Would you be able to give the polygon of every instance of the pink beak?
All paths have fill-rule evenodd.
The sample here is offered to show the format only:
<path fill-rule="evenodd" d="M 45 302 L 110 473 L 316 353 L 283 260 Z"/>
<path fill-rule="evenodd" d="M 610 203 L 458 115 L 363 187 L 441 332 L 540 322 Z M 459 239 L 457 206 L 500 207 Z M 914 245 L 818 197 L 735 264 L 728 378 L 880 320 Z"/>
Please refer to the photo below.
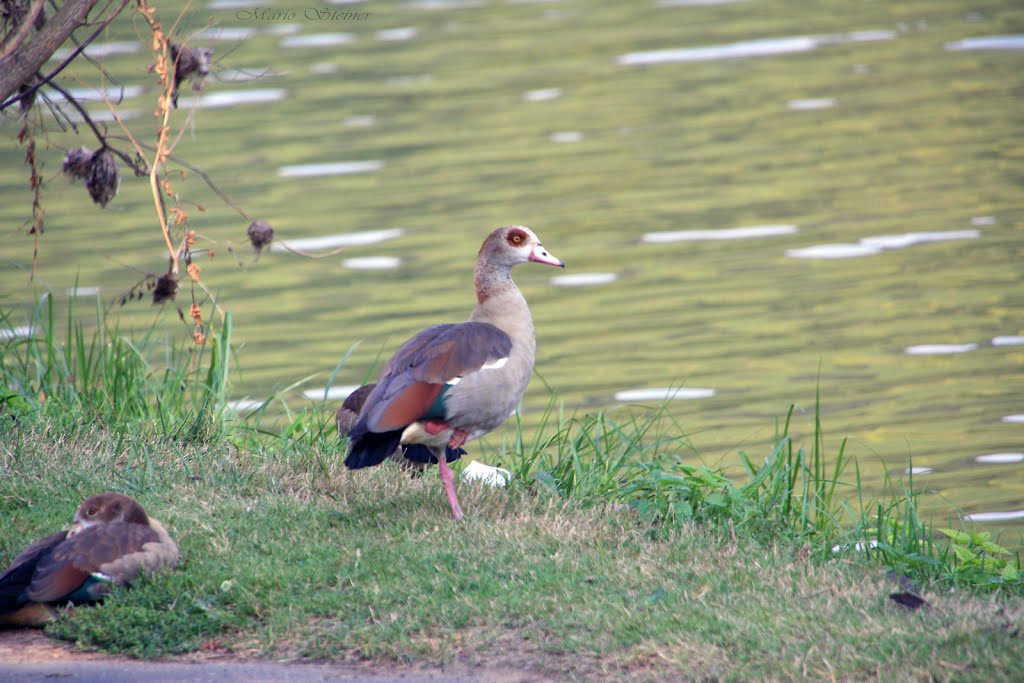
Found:
<path fill-rule="evenodd" d="M 530 254 L 529 260 L 535 262 L 565 268 L 565 263 L 564 262 L 550 254 L 541 244 L 536 244 Z"/>

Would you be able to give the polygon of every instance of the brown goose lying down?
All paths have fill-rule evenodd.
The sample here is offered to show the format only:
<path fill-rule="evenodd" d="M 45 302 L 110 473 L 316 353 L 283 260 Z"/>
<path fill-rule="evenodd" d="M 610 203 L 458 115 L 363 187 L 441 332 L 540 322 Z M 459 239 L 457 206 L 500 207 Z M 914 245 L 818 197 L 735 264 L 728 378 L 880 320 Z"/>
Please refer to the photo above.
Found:
<path fill-rule="evenodd" d="M 463 517 L 454 488 L 452 471 L 444 455 L 446 447 L 458 448 L 468 441 L 494 430 L 510 416 L 524 395 L 533 370 L 536 346 L 533 321 L 526 300 L 511 278 L 512 267 L 530 261 L 564 268 L 564 263 L 547 252 L 531 229 L 519 226 L 507 226 L 490 233 L 478 253 L 474 274 L 477 304 L 468 322 L 430 326 L 406 342 L 387 363 L 378 384 L 371 390 L 350 433 L 350 448 L 344 464 L 355 469 L 379 464 L 401 445 L 421 444 L 430 449 L 439 466 L 439 473 L 455 520 Z"/>
<path fill-rule="evenodd" d="M 336 422 L 340 437 L 348 436 L 358 417 L 367 397 L 377 385 L 372 383 L 358 388 L 347 397 L 336 413 Z M 423 471 L 428 465 L 437 464 L 437 459 L 427 447 L 421 444 L 410 444 L 405 446 L 399 445 L 391 455 L 403 468 L 417 474 Z M 446 459 L 449 464 L 467 453 L 464 449 L 446 446 Z"/>
<path fill-rule="evenodd" d="M 0 626 L 41 626 L 55 618 L 57 605 L 95 602 L 110 592 L 110 584 L 127 585 L 143 574 L 149 575 L 161 570 L 173 568 L 178 563 L 178 548 L 160 522 L 148 516 L 142 506 L 130 497 L 116 493 L 105 493 L 88 498 L 79 506 L 70 530 L 54 533 L 31 544 L 0 577 Z"/>

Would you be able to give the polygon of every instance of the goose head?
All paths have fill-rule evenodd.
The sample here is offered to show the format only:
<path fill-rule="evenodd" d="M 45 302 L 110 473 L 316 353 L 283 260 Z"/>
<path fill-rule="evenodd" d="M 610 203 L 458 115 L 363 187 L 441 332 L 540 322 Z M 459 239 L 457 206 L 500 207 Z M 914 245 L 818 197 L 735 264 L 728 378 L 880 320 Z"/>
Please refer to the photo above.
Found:
<path fill-rule="evenodd" d="M 118 493 L 109 492 L 90 497 L 81 504 L 76 512 L 73 523 L 67 535 L 68 539 L 88 528 L 99 524 L 124 523 L 149 524 L 149 518 L 142 506 L 132 498 Z"/>

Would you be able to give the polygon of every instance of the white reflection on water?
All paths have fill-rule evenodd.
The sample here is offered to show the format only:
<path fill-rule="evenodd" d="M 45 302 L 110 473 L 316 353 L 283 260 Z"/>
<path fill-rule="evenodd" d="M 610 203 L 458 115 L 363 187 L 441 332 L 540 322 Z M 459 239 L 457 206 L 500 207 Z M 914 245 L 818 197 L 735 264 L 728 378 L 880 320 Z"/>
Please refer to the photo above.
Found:
<path fill-rule="evenodd" d="M 278 175 L 282 177 L 291 178 L 316 177 L 366 173 L 378 171 L 383 166 L 383 162 L 376 160 L 368 160 L 367 161 L 337 162 L 285 166 L 278 169 Z"/>
<path fill-rule="evenodd" d="M 556 286 L 588 286 L 606 284 L 616 281 L 619 276 L 615 273 L 576 273 L 578 274 L 563 275 L 552 277 L 550 283 Z"/>
<path fill-rule="evenodd" d="M 117 111 L 117 119 L 114 115 L 114 112 L 108 109 L 93 111 L 89 111 L 89 117 L 95 123 L 113 123 L 119 118 L 123 121 L 133 120 L 139 118 L 142 112 L 140 109 L 132 108 L 119 109 Z M 67 118 L 76 123 L 84 123 L 84 119 L 78 111 L 67 112 Z"/>
<path fill-rule="evenodd" d="M 66 289 L 66 294 L 71 297 L 95 297 L 99 295 L 100 291 L 100 286 L 80 286 Z"/>
<path fill-rule="evenodd" d="M 992 338 L 991 342 L 993 346 L 1005 346 L 1020 345 L 1024 344 L 1024 336 L 998 336 Z"/>
<path fill-rule="evenodd" d="M 1024 462 L 1024 453 L 996 453 L 976 456 L 975 461 L 982 464 L 1010 464 Z"/>
<path fill-rule="evenodd" d="M 241 399 L 239 400 L 231 401 L 227 402 L 226 407 L 237 412 L 251 412 L 259 408 L 264 405 L 265 401 L 261 400 L 247 399 Z"/>
<path fill-rule="evenodd" d="M 234 27 L 230 28 L 226 27 L 207 27 L 197 32 L 192 39 L 222 41 L 241 41 L 250 39 L 255 33 L 255 29 Z"/>
<path fill-rule="evenodd" d="M 102 43 L 92 43 L 85 48 L 83 52 L 87 56 L 95 58 L 104 58 L 119 55 L 133 54 L 137 52 L 141 49 L 141 45 L 137 42 L 131 41 L 114 41 Z M 68 58 L 73 52 L 75 48 L 60 48 L 52 54 L 50 61 L 62 61 Z"/>
<path fill-rule="evenodd" d="M 418 34 L 418 29 L 415 27 L 399 27 L 401 28 L 385 29 L 377 31 L 375 35 L 376 39 L 383 42 L 400 42 L 410 40 Z"/>
<path fill-rule="evenodd" d="M 348 117 L 343 121 L 343 125 L 347 127 L 370 127 L 376 124 L 377 118 L 372 115 L 360 115 L 356 116 L 352 116 Z"/>
<path fill-rule="evenodd" d="M 926 344 L 910 346 L 905 348 L 904 352 L 909 355 L 939 355 L 965 353 L 976 350 L 979 344 L 973 343 L 964 343 L 962 344 Z"/>
<path fill-rule="evenodd" d="M 113 87 L 107 89 L 88 87 L 68 89 L 69 94 L 79 102 L 94 101 L 101 102 L 107 99 L 114 103 L 139 96 L 143 90 L 142 86 L 136 85 L 126 85 L 122 87 Z M 55 91 L 47 94 L 51 100 L 58 103 L 66 100 L 62 93 Z"/>
<path fill-rule="evenodd" d="M 330 249 L 345 246 L 359 246 L 373 244 L 397 238 L 404 234 L 404 230 L 400 228 L 387 229 L 330 235 L 331 236 L 284 240 L 280 245 L 277 240 L 271 245 L 270 250 L 279 252 L 287 251 L 286 245 L 301 251 L 312 251 L 324 249 Z"/>
<path fill-rule="evenodd" d="M 580 142 L 583 138 L 583 133 L 576 131 L 564 131 L 552 133 L 549 138 L 552 142 L 559 143 L 575 143 Z"/>
<path fill-rule="evenodd" d="M 878 30 L 814 36 L 801 36 L 752 40 L 726 44 L 691 48 L 666 49 L 623 54 L 618 59 L 618 64 L 626 66 L 649 65 L 676 62 L 703 61 L 768 56 L 811 51 L 827 45 L 895 39 L 897 33 L 893 31 Z"/>
<path fill-rule="evenodd" d="M 705 388 L 667 388 L 651 388 L 620 391 L 614 394 L 614 399 L 621 402 L 642 401 L 657 401 L 681 399 L 696 399 L 714 397 L 715 389 Z"/>
<path fill-rule="evenodd" d="M 787 108 L 794 111 L 809 111 L 829 109 L 835 107 L 837 102 L 835 98 L 813 98 L 809 99 L 796 99 L 787 101 Z"/>
<path fill-rule="evenodd" d="M 851 258 L 877 254 L 881 252 L 882 248 L 859 244 L 835 243 L 837 244 L 825 244 L 802 248 L 790 249 L 785 251 L 785 255 L 792 258 L 825 259 L 832 259 Z"/>
<path fill-rule="evenodd" d="M 855 244 L 840 243 L 816 245 L 809 247 L 786 250 L 785 255 L 792 258 L 821 258 L 826 259 L 847 258 L 877 254 L 888 249 L 904 248 L 918 244 L 956 240 L 975 239 L 981 236 L 980 230 L 965 230 L 926 232 L 914 232 L 901 234 L 873 236 L 862 238 Z"/>
<path fill-rule="evenodd" d="M 656 232 L 646 233 L 641 240 L 646 243 L 663 243 L 683 241 L 706 241 L 743 239 L 792 234 L 798 232 L 798 227 L 793 225 L 760 225 L 725 229 L 688 230 L 682 231 Z"/>
<path fill-rule="evenodd" d="M 956 231 L 915 232 L 893 235 L 884 235 L 861 238 L 860 243 L 870 246 L 875 246 L 885 249 L 903 248 L 923 243 L 970 239 L 978 238 L 982 234 L 977 230 L 960 230 Z"/>
<path fill-rule="evenodd" d="M 287 91 L 283 89 L 251 89 L 247 90 L 222 91 L 205 93 L 198 97 L 184 97 L 179 100 L 179 109 L 187 109 L 196 106 L 201 109 L 223 108 L 244 104 L 258 104 L 279 101 L 285 98 Z"/>
<path fill-rule="evenodd" d="M 1004 521 L 1020 519 L 1024 519 L 1024 510 L 1014 510 L 1016 511 L 994 512 L 987 512 L 973 513 L 962 515 L 965 521 L 981 522 L 998 521 Z"/>
<path fill-rule="evenodd" d="M 31 337 L 39 333 L 39 329 L 31 326 L 19 326 L 12 328 L 0 328 L 0 339 L 7 340 Z"/>
<path fill-rule="evenodd" d="M 1024 50 L 1024 35 L 1012 35 L 982 36 L 946 43 L 944 48 L 948 51 L 1009 51 Z"/>
<path fill-rule="evenodd" d="M 341 262 L 343 267 L 356 270 L 373 270 L 394 269 L 400 267 L 402 261 L 399 257 L 385 256 L 372 256 L 368 257 L 357 257 L 345 259 Z"/>
<path fill-rule="evenodd" d="M 267 28 L 266 32 L 270 35 L 281 36 L 292 35 L 300 33 L 303 28 L 302 24 L 296 23 L 281 23 L 279 24 L 274 24 Z"/>
<path fill-rule="evenodd" d="M 350 33 L 326 33 L 322 34 L 318 34 L 287 36 L 281 40 L 280 45 L 285 48 L 299 48 L 330 47 L 351 44 L 355 39 L 355 35 Z"/>
<path fill-rule="evenodd" d="M 538 102 L 554 100 L 562 96 L 563 92 L 560 88 L 547 88 L 545 89 L 540 89 L 527 91 L 523 93 L 523 100 L 530 102 Z"/>
<path fill-rule="evenodd" d="M 312 400 L 330 400 L 343 399 L 358 389 L 362 385 L 340 385 L 330 387 L 326 392 L 325 398 L 325 388 L 303 390 L 303 397 Z"/>

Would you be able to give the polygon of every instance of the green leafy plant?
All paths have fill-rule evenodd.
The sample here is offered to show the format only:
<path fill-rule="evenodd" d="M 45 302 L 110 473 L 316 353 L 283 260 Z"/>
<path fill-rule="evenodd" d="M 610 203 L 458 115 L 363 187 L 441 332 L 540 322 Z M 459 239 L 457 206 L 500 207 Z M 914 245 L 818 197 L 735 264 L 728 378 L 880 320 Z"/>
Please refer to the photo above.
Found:
<path fill-rule="evenodd" d="M 942 527 L 940 532 L 950 539 L 949 551 L 952 558 L 951 568 L 958 580 L 973 584 L 984 582 L 1001 585 L 1024 584 L 1024 577 L 1022 577 L 1020 558 L 992 540 L 990 532 L 959 531 Z"/>

